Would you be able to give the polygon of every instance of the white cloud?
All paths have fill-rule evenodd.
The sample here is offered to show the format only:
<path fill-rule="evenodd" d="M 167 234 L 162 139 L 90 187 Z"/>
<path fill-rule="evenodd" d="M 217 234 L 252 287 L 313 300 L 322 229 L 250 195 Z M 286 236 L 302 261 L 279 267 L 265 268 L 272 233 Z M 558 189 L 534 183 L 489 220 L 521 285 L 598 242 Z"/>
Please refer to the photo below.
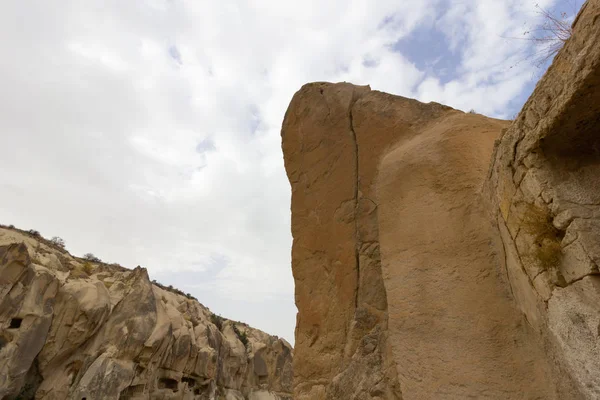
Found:
<path fill-rule="evenodd" d="M 289 188 L 283 167 L 279 131 L 284 113 L 294 92 L 307 81 L 351 81 L 398 94 L 438 101 L 466 109 L 481 103 L 480 111 L 499 114 L 526 84 L 525 69 L 506 70 L 513 46 L 497 35 L 516 31 L 521 20 L 514 19 L 517 2 L 480 1 L 452 2 L 447 13 L 441 0 L 413 2 L 352 0 L 348 1 L 190 1 L 176 0 L 84 2 L 65 0 L 61 2 L 8 2 L 0 7 L 0 51 L 4 60 L 0 65 L 0 136 L 4 150 L 0 163 L 0 221 L 63 237 L 74 253 L 90 252 L 130 267 L 146 266 L 153 277 L 168 284 L 175 280 L 205 304 L 222 313 L 292 340 L 295 316 L 290 265 Z M 424 21 L 439 20 L 454 46 L 462 50 L 463 60 L 455 79 L 445 84 L 415 67 L 415 62 L 395 51 L 393 45 Z M 272 315 L 257 308 L 274 307 Z"/>
<path fill-rule="evenodd" d="M 521 95 L 525 87 L 531 91 L 535 79 L 539 78 L 544 71 L 536 67 L 536 58 L 531 56 L 534 42 L 525 39 L 532 37 L 523 33 L 544 22 L 540 12 L 541 8 L 559 15 L 562 10 L 572 13 L 580 7 L 583 1 L 551 0 L 531 1 L 519 0 L 467 0 L 453 5 L 443 12 L 437 22 L 437 28 L 443 31 L 448 41 L 450 49 L 461 53 L 461 62 L 456 69 L 454 79 L 443 84 L 438 76 L 429 76 L 418 86 L 416 97 L 423 101 L 437 101 L 464 110 L 474 109 L 478 112 L 488 115 L 503 118 L 511 118 L 518 109 L 508 107 L 509 103 Z"/>

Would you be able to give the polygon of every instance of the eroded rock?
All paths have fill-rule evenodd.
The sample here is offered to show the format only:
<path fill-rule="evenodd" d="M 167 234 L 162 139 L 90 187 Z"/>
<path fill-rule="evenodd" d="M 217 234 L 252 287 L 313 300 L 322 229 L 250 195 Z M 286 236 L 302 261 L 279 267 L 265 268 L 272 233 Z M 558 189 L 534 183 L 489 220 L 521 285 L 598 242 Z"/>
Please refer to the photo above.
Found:
<path fill-rule="evenodd" d="M 500 140 L 492 162 L 486 192 L 490 199 L 492 212 L 496 215 L 507 253 L 506 264 L 510 284 L 518 305 L 546 343 L 547 353 L 564 372 L 565 379 L 570 381 L 573 388 L 569 398 L 600 399 L 600 386 L 596 375 L 598 338 L 597 323 L 600 300 L 597 285 L 600 248 L 600 138 L 598 131 L 600 122 L 600 1 L 590 0 L 585 3 L 573 26 L 573 35 L 559 53 L 518 116 Z"/>
<path fill-rule="evenodd" d="M 233 399 L 278 400 L 291 398 L 292 384 L 292 348 L 287 342 L 237 322 L 222 319 L 216 327 L 209 310 L 194 300 L 151 283 L 146 270 L 138 267 L 134 270 L 76 259 L 63 250 L 48 245 L 16 230 L 0 228 L 0 398 L 73 399 Z M 246 346 L 235 331 L 246 333 L 248 341 Z"/>
<path fill-rule="evenodd" d="M 572 399 L 599 399 L 597 378 L 598 315 L 597 281 L 600 250 L 600 41 L 600 0 L 589 0 L 574 23 L 574 33 L 513 123 L 460 112 L 435 103 L 426 104 L 348 84 L 313 83 L 303 86 L 293 97 L 282 126 L 282 145 L 286 169 L 292 188 L 292 265 L 296 287 L 297 315 L 294 392 L 297 399 Z"/>

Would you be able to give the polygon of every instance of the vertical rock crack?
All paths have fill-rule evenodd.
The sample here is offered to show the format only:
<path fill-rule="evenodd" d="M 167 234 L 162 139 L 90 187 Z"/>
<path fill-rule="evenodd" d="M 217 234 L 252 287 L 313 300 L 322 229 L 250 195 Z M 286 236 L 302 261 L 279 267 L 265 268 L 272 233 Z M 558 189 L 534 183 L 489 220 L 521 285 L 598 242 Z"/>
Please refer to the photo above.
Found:
<path fill-rule="evenodd" d="M 353 108 L 357 99 L 353 98 L 350 104 L 348 113 L 350 130 L 354 146 L 354 155 L 355 153 L 354 162 L 354 173 L 355 179 L 354 186 L 354 199 L 355 203 L 354 218 L 355 240 L 356 240 L 355 247 L 356 281 L 355 300 L 355 311 L 358 307 L 358 303 L 360 284 L 360 242 L 358 226 L 359 202 L 359 180 L 360 182 L 359 173 L 359 154 L 358 143 L 353 120 Z"/>

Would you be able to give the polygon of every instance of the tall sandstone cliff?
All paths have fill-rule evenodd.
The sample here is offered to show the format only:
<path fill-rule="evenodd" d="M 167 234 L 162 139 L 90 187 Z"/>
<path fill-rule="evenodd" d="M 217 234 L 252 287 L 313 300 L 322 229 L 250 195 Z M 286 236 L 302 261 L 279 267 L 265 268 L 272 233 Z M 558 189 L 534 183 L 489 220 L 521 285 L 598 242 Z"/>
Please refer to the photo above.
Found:
<path fill-rule="evenodd" d="M 600 399 L 600 123 L 600 0 L 589 0 L 574 23 L 574 33 L 513 123 L 465 113 L 434 103 L 427 104 L 345 83 L 314 83 L 303 86 L 292 99 L 282 126 L 282 145 L 286 169 L 292 188 L 292 262 L 298 310 L 294 359 L 294 394 L 296 400 L 345 399 Z"/>
<path fill-rule="evenodd" d="M 144 268 L 130 269 L 82 260 L 40 238 L 33 237 L 17 230 L 0 228 L 0 399 L 89 400 L 122 399 L 249 400 L 283 400 L 291 398 L 292 366 L 292 348 L 287 342 L 240 323 L 218 318 L 193 298 L 151 282 Z"/>

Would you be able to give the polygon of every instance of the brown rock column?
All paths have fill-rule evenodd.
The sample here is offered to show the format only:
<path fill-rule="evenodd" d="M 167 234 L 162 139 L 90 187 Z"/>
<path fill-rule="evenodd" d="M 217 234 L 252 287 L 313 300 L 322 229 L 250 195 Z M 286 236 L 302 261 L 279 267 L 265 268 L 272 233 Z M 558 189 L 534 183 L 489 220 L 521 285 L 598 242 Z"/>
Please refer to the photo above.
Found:
<path fill-rule="evenodd" d="M 504 246 L 507 250 L 506 273 L 518 307 L 546 343 L 548 356 L 554 359 L 562 371 L 559 383 L 571 392 L 561 398 L 600 399 L 600 330 L 600 197 L 600 0 L 587 0 L 574 23 L 571 37 L 558 54 L 517 117 L 500 140 L 493 158 L 486 189 Z"/>
<path fill-rule="evenodd" d="M 561 377 L 544 351 L 544 346 L 515 303 L 502 266 L 512 253 L 503 247 L 487 213 L 481 191 L 496 138 L 508 123 L 465 113 L 434 103 L 428 104 L 347 84 L 314 83 L 305 86 L 294 96 L 283 123 L 282 136 L 285 165 L 292 188 L 292 265 L 296 286 L 297 321 L 294 360 L 294 393 L 296 399 L 462 399 L 470 397 L 493 399 L 560 399 L 572 392 L 561 389 Z"/>
<path fill-rule="evenodd" d="M 300 399 L 380 398 L 397 399 L 401 396 L 387 334 L 387 298 L 382 276 L 375 183 L 380 159 L 393 143 L 414 134 L 413 126 L 436 118 L 452 109 L 438 104 L 427 104 L 347 84 L 314 83 L 304 86 L 293 98 L 284 121 L 282 134 L 285 165 L 292 187 L 292 231 L 294 239 L 292 261 L 296 287 L 296 303 L 298 307 L 294 369 L 295 373 L 295 395 Z"/>
<path fill-rule="evenodd" d="M 369 88 L 348 85 L 311 84 L 303 87 L 294 97 L 286 114 L 282 130 L 282 143 L 287 173 L 292 186 L 292 233 L 294 240 L 292 251 L 293 272 L 296 285 L 296 303 L 299 310 L 297 320 L 295 354 L 300 354 L 300 359 L 294 358 L 294 392 L 297 399 L 324 399 L 328 388 L 333 379 L 347 364 L 344 351 L 355 311 L 359 275 L 355 217 L 357 189 L 357 167 L 356 144 L 350 118 L 352 105 L 360 95 L 368 92 Z"/>

